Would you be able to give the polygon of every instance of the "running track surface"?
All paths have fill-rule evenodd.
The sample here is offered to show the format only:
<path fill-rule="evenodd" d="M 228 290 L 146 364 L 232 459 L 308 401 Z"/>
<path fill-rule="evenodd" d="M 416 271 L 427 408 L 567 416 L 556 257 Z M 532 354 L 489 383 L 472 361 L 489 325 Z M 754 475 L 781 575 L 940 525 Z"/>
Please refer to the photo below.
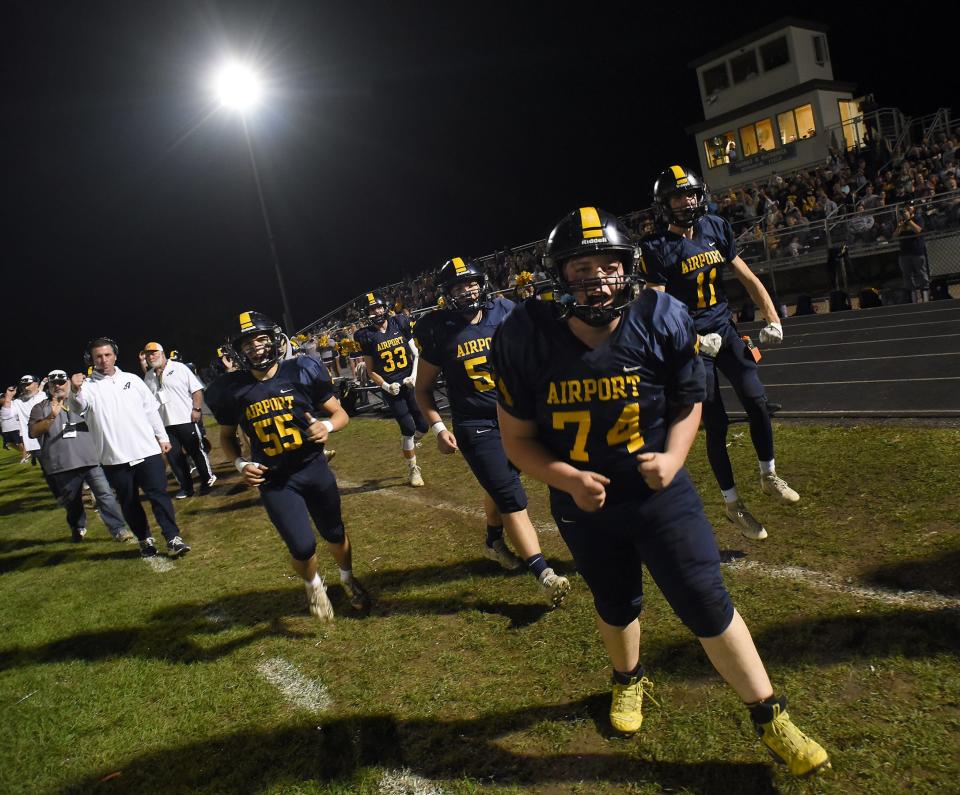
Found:
<path fill-rule="evenodd" d="M 847 417 L 960 418 L 960 300 L 947 300 L 915 305 L 902 305 L 789 318 L 783 319 L 784 337 L 783 344 L 761 346 L 760 374 L 770 402 L 783 406 L 775 416 L 787 418 L 843 418 Z M 741 414 L 739 402 L 731 387 L 721 377 L 723 400 L 732 417 Z M 757 345 L 763 322 L 738 324 L 741 334 L 750 336 Z"/>

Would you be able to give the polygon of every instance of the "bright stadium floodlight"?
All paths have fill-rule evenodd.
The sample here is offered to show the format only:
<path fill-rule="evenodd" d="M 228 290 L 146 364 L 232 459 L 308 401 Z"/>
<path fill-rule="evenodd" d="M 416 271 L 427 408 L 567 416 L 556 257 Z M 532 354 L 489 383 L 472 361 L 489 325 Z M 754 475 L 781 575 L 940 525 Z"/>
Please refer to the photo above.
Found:
<path fill-rule="evenodd" d="M 214 83 L 216 94 L 222 106 L 244 112 L 253 108 L 260 100 L 262 93 L 262 85 L 256 74 L 249 67 L 237 62 L 230 62 L 221 67 L 216 76 Z"/>

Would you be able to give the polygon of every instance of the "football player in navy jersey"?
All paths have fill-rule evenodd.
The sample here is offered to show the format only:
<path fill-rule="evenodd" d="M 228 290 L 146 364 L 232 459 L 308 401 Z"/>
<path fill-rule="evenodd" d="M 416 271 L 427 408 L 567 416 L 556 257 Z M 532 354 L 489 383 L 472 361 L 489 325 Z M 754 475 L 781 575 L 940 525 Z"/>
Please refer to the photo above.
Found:
<path fill-rule="evenodd" d="M 745 623 L 734 608 L 724 584 L 714 533 L 683 464 L 698 428 L 705 387 L 697 336 L 685 306 L 662 292 L 644 289 L 634 301 L 630 279 L 640 255 L 615 217 L 595 207 L 583 207 L 565 216 L 548 238 L 544 265 L 559 281 L 555 302 L 527 301 L 513 312 L 497 330 L 492 347 L 499 394 L 499 420 L 506 453 L 522 470 L 549 485 L 553 517 L 594 597 L 599 631 L 613 666 L 612 726 L 628 734 L 641 727 L 643 694 L 652 687 L 640 663 L 641 564 L 645 565 L 678 617 L 698 638 L 713 665 L 745 703 L 765 746 L 795 774 L 807 774 L 829 763 L 824 749 L 794 726 L 787 713 L 785 699 L 777 698 Z"/>
<path fill-rule="evenodd" d="M 389 315 L 384 301 L 374 293 L 367 293 L 368 326 L 355 332 L 354 341 L 359 344 L 369 378 L 385 392 L 383 398 L 400 426 L 402 451 L 408 465 L 409 485 L 416 487 L 425 485 L 417 462 L 415 449 L 417 441 L 429 428 L 415 400 L 415 386 L 417 367 L 417 352 L 412 340 L 410 319 L 403 314 Z"/>
<path fill-rule="evenodd" d="M 316 540 L 311 523 L 315 525 L 339 568 L 340 580 L 352 606 L 361 612 L 369 609 L 369 596 L 352 572 L 352 549 L 343 524 L 337 483 L 323 453 L 329 434 L 344 427 L 350 419 L 336 398 L 330 376 L 323 364 L 310 356 L 284 359 L 285 337 L 276 323 L 256 311 L 241 312 L 230 345 L 243 369 L 223 375 L 209 386 L 205 400 L 221 426 L 219 440 L 247 484 L 258 487 L 265 509 L 290 551 L 293 568 L 304 581 L 311 613 L 322 621 L 333 621 L 334 612 L 317 569 Z M 239 425 L 251 442 L 250 461 L 243 458 L 237 435 Z M 320 419 L 313 418 L 315 413 L 327 415 Z"/>
<path fill-rule="evenodd" d="M 559 607 L 569 589 L 569 582 L 550 568 L 542 553 L 537 536 L 527 513 L 527 499 L 516 468 L 511 465 L 503 449 L 496 417 L 497 393 L 490 365 L 490 343 L 496 329 L 516 305 L 503 297 L 489 298 L 484 272 L 472 261 L 457 257 L 445 263 L 438 273 L 437 282 L 445 300 L 444 308 L 427 314 L 416 324 L 415 339 L 421 351 L 416 384 L 418 404 L 436 436 L 439 452 L 446 454 L 461 453 L 483 489 L 487 531 L 484 555 L 509 570 L 519 569 L 523 564 L 503 542 L 504 529 L 552 604 Z M 453 432 L 445 427 L 435 403 L 434 388 L 442 371 L 453 418 Z"/>
<path fill-rule="evenodd" d="M 729 380 L 748 416 L 751 439 L 758 457 L 762 492 L 790 505 L 799 501 L 800 497 L 775 471 L 773 434 L 764 386 L 760 380 L 756 360 L 736 329 L 723 286 L 723 268 L 729 268 L 768 322 L 759 335 L 761 344 L 780 344 L 784 333 L 771 296 L 738 254 L 733 230 L 728 220 L 706 213 L 706 187 L 698 175 L 676 164 L 660 173 L 654 187 L 655 202 L 664 230 L 644 238 L 641 243 L 642 265 L 647 283 L 665 291 L 687 305 L 700 339 L 700 351 L 705 366 L 707 394 L 703 409 L 708 458 L 724 498 L 726 518 L 738 526 L 745 537 L 756 540 L 767 538 L 767 530 L 746 508 L 737 491 L 727 447 L 728 418 L 720 392 L 718 370 Z"/>

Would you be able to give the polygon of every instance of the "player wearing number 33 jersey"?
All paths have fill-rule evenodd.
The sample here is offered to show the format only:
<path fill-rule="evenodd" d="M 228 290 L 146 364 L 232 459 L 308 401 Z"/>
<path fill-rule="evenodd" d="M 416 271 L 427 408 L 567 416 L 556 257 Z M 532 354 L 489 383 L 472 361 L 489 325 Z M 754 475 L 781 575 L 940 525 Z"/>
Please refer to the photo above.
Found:
<path fill-rule="evenodd" d="M 408 476 L 410 485 L 417 487 L 424 485 L 415 452 L 416 440 L 429 429 L 416 403 L 414 391 L 417 369 L 417 353 L 412 338 L 410 320 L 403 314 L 389 316 L 385 302 L 375 293 L 368 293 L 366 297 L 368 326 L 357 331 L 353 340 L 359 345 L 370 378 L 383 392 L 381 397 L 391 411 L 401 429 L 401 448 L 409 468 Z"/>
<path fill-rule="evenodd" d="M 333 610 L 317 570 L 316 541 L 310 520 L 323 538 L 340 571 L 340 580 L 352 607 L 366 611 L 370 599 L 352 573 L 352 549 L 344 528 L 337 482 L 322 452 L 329 434 L 344 427 L 350 420 L 335 396 L 330 376 L 323 363 L 310 357 L 284 358 L 287 339 L 275 323 L 261 314 L 253 311 L 241 313 L 230 340 L 243 369 L 225 374 L 211 384 L 206 395 L 208 405 L 221 426 L 220 443 L 248 485 L 257 486 L 266 511 L 287 546 L 296 572 L 303 578 L 311 612 L 322 621 L 333 620 Z M 237 434 L 238 426 L 250 438 L 251 460 L 243 460 Z"/>
<path fill-rule="evenodd" d="M 640 255 L 615 217 L 592 206 L 570 212 L 549 235 L 544 263 L 557 279 L 554 303 L 527 300 L 500 325 L 492 345 L 498 388 L 501 432 L 507 455 L 525 472 L 549 484 L 553 518 L 594 598 L 602 640 L 614 668 L 610 720 L 616 730 L 630 734 L 641 728 L 643 695 L 652 686 L 641 668 L 639 617 L 643 593 L 641 567 L 645 566 L 678 617 L 698 637 L 711 661 L 746 704 L 766 746 L 796 773 L 805 774 L 828 763 L 825 751 L 790 723 L 783 699 L 776 698 L 746 625 L 735 610 L 722 578 L 715 535 L 683 464 L 697 432 L 705 386 L 696 330 L 684 304 L 661 292 L 645 288 L 635 300 L 633 275 Z"/>
<path fill-rule="evenodd" d="M 497 393 L 491 367 L 491 341 L 497 328 L 515 307 L 514 302 L 501 298 L 489 298 L 484 271 L 475 263 L 457 256 L 443 265 L 436 280 L 445 300 L 445 308 L 426 315 L 417 322 L 416 340 L 421 352 L 416 388 L 417 399 L 423 413 L 432 425 L 440 453 L 461 453 L 483 489 L 487 531 L 484 555 L 508 569 L 519 569 L 522 563 L 503 542 L 504 529 L 539 584 L 546 598 L 555 606 L 561 603 L 569 587 L 567 579 L 557 574 L 547 564 L 526 510 L 527 498 L 520 482 L 518 471 L 508 460 L 502 446 L 497 418 Z M 442 371 L 453 418 L 453 433 L 443 425 L 434 396 L 434 387 Z"/>

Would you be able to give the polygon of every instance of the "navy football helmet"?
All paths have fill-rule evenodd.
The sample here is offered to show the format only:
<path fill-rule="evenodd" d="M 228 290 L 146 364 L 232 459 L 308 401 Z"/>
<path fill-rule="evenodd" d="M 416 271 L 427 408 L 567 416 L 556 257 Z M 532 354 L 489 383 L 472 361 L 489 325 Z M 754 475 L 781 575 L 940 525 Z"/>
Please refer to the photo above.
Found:
<path fill-rule="evenodd" d="M 674 225 L 685 229 L 692 227 L 695 221 L 707 213 L 707 204 L 708 188 L 699 175 L 679 165 L 673 165 L 661 172 L 658 176 L 654 185 L 654 201 L 660 220 L 669 225 Z M 685 206 L 677 209 L 671 208 L 671 197 L 679 195 L 684 196 L 692 194 L 697 202 L 692 206 Z"/>
<path fill-rule="evenodd" d="M 388 308 L 386 303 L 380 295 L 374 292 L 366 293 L 366 302 L 365 307 L 367 320 L 370 325 L 379 326 L 389 314 Z"/>
<path fill-rule="evenodd" d="M 547 241 L 543 262 L 545 269 L 555 276 L 558 286 L 553 297 L 566 314 L 570 313 L 592 326 L 604 326 L 611 322 L 633 298 L 633 277 L 640 257 L 639 250 L 615 216 L 597 207 L 582 207 L 567 214 L 554 228 Z M 624 274 L 615 288 L 612 302 L 598 296 L 595 303 L 577 304 L 573 294 L 574 289 L 586 291 L 589 297 L 591 289 L 599 286 L 603 280 L 591 279 L 571 284 L 565 277 L 564 266 L 571 259 L 590 255 L 607 253 L 618 254 Z"/>
<path fill-rule="evenodd" d="M 263 314 L 255 311 L 247 311 L 239 314 L 236 329 L 230 334 L 230 347 L 240 365 L 248 369 L 265 371 L 285 356 L 287 340 L 280 326 Z M 254 337 L 264 334 L 269 335 L 270 342 L 260 350 L 248 355 L 243 352 L 243 343 Z"/>
<path fill-rule="evenodd" d="M 445 263 L 441 268 L 437 277 L 437 284 L 445 300 L 445 307 L 453 311 L 464 314 L 472 317 L 489 302 L 489 294 L 486 275 L 483 270 L 475 261 L 459 257 L 455 257 Z M 453 295 L 452 290 L 456 285 L 475 282 L 479 288 L 479 292 L 475 297 L 468 294 L 461 294 L 458 298 Z"/>

